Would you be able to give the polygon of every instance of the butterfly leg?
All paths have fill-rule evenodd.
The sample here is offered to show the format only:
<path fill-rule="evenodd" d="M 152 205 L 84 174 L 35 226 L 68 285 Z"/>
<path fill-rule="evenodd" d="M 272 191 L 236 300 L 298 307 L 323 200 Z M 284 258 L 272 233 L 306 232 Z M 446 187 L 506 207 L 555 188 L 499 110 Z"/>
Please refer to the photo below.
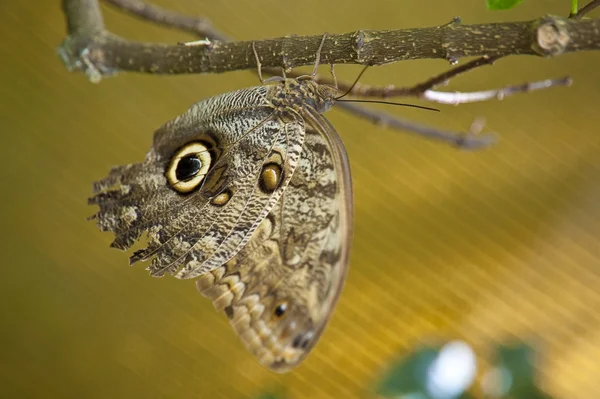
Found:
<path fill-rule="evenodd" d="M 316 53 L 315 62 L 312 74 L 310 75 L 302 75 L 297 78 L 299 80 L 315 80 L 317 73 L 318 67 L 320 63 L 321 52 L 326 38 L 328 37 L 328 33 L 324 33 L 320 44 Z"/>
<path fill-rule="evenodd" d="M 335 88 L 338 89 L 338 84 L 337 79 L 334 68 L 335 66 L 335 64 L 330 64 L 330 72 L 332 76 L 334 85 Z"/>
<path fill-rule="evenodd" d="M 320 44 L 316 54 L 315 62 L 312 74 L 311 75 L 312 79 L 314 80 L 317 74 L 317 70 L 320 63 L 321 52 L 326 38 L 328 37 L 327 33 L 324 33 Z"/>
<path fill-rule="evenodd" d="M 253 40 L 252 45 L 253 53 L 254 53 L 256 61 L 258 75 L 261 82 L 263 84 L 269 83 L 275 81 L 284 81 L 286 78 L 285 68 L 282 67 L 282 72 L 283 76 L 273 76 L 266 79 L 263 79 L 262 74 L 262 65 L 255 46 L 255 42 Z"/>
<path fill-rule="evenodd" d="M 261 83 L 265 85 L 265 81 L 262 76 L 262 65 L 260 61 L 260 59 L 256 50 L 255 43 L 256 42 L 252 41 L 252 49 L 255 57 L 257 69 L 258 76 Z"/>

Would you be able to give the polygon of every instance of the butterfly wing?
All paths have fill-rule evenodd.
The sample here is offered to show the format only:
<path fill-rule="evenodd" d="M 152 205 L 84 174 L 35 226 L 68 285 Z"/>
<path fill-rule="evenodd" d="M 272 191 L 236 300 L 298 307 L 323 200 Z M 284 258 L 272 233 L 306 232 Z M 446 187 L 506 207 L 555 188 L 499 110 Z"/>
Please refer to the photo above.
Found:
<path fill-rule="evenodd" d="M 303 113 L 306 131 L 300 160 L 293 176 L 285 191 L 244 247 L 229 262 L 196 280 L 201 293 L 211 299 L 218 310 L 223 310 L 246 346 L 262 364 L 275 371 L 286 372 L 301 362 L 316 343 L 331 315 L 346 276 L 352 223 L 352 204 L 350 171 L 345 150 L 337 133 L 327 120 L 308 106 Z"/>
<path fill-rule="evenodd" d="M 275 371 L 284 372 L 300 363 L 318 340 L 332 312 L 342 287 L 347 270 L 352 211 L 350 173 L 345 149 L 333 126 L 311 106 L 323 99 L 317 92 L 304 90 L 298 82 L 291 81 L 270 91 L 266 86 L 235 91 L 200 102 L 156 132 L 153 146 L 142 163 L 114 168 L 107 178 L 95 184 L 95 196 L 88 201 L 100 208 L 95 216 L 101 229 L 115 232 L 114 247 L 128 249 L 146 232 L 147 247 L 133 253 L 130 262 L 153 259 L 149 269 L 153 275 L 160 276 L 168 272 L 180 278 L 200 277 L 197 282 L 200 291 L 226 313 L 245 344 L 261 363 Z"/>
<path fill-rule="evenodd" d="M 266 87 L 255 87 L 217 96 L 194 105 L 190 110 L 165 125 L 156 132 L 153 146 L 142 163 L 113 168 L 108 177 L 94 185 L 96 195 L 88 201 L 100 207 L 95 217 L 101 230 L 115 232 L 114 247 L 126 249 L 133 245 L 143 233 L 147 233 L 147 247 L 134 253 L 129 262 L 152 259 L 149 269 L 154 276 L 161 276 L 169 271 L 180 278 L 192 278 L 220 266 L 242 247 L 276 203 L 290 181 L 299 159 L 304 139 L 304 129 L 301 123 L 286 124 L 276 117 L 272 106 L 265 99 Z M 260 180 L 267 184 L 259 185 Z"/>

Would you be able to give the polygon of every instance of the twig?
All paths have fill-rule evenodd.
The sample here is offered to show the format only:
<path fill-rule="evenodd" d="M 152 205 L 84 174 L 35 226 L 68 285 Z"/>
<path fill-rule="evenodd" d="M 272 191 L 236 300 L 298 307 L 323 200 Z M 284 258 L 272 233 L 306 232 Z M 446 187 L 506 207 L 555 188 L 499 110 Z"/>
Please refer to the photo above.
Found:
<path fill-rule="evenodd" d="M 170 27 L 193 33 L 206 39 L 177 46 L 136 43 L 122 39 L 104 30 L 101 13 L 96 0 L 63 0 L 70 35 L 61 46 L 61 55 L 71 69 L 83 69 L 92 81 L 98 81 L 102 76 L 116 71 L 107 60 L 113 60 L 117 68 L 125 61 L 126 69 L 140 72 L 171 73 L 198 72 L 192 65 L 187 64 L 187 70 L 181 66 L 169 66 L 169 59 L 178 55 L 178 60 L 185 66 L 185 60 L 194 60 L 198 53 L 203 53 L 201 60 L 208 60 L 205 64 L 210 65 L 213 55 L 228 45 L 211 40 L 229 41 L 227 37 L 213 28 L 206 19 L 186 16 L 151 5 L 139 0 L 103 0 L 108 3 L 141 18 Z M 489 65 L 503 55 L 487 55 L 451 69 L 426 81 L 411 87 L 397 88 L 393 86 L 379 87 L 360 85 L 351 86 L 340 82 L 339 89 L 344 90 L 352 89 L 349 94 L 370 97 L 412 96 L 440 103 L 454 104 L 500 98 L 511 94 L 566 84 L 571 80 L 549 80 L 492 90 L 468 93 L 448 93 L 430 90 L 435 86 L 446 83 L 453 77 L 484 65 Z M 467 29 L 473 35 L 489 39 L 489 34 L 478 30 L 485 27 L 503 29 L 502 44 L 491 49 L 506 48 L 506 40 L 511 40 L 508 32 L 510 24 L 460 26 L 460 18 L 455 18 L 450 23 L 433 28 L 392 31 L 360 31 L 344 35 L 334 35 L 334 39 L 318 37 L 321 44 L 334 42 L 336 49 L 340 40 L 354 41 L 355 58 L 349 62 L 381 64 L 396 61 L 385 57 L 381 63 L 371 56 L 366 58 L 365 42 L 370 43 L 382 40 L 378 47 L 390 48 L 384 35 L 408 35 L 414 39 L 421 34 L 432 42 L 440 38 L 449 40 L 440 42 L 444 58 L 454 63 L 459 54 L 469 55 L 466 44 L 462 50 L 450 45 L 458 36 L 451 36 L 456 30 Z M 489 145 L 494 139 L 490 136 L 474 137 L 472 132 L 467 134 L 444 131 L 400 120 L 386 114 L 346 103 L 338 103 L 338 106 L 366 119 L 394 128 L 412 131 L 421 135 L 471 149 Z M 551 54 L 558 54 L 568 48 L 568 41 L 564 40 L 565 27 L 553 29 L 562 21 L 557 17 L 548 17 L 543 20 L 517 24 L 528 25 L 538 34 L 532 52 L 542 54 L 547 51 Z M 230 44 L 242 49 L 249 43 L 252 55 L 260 52 L 259 44 L 269 47 L 268 54 L 261 53 L 261 62 L 278 53 L 271 46 L 294 49 L 294 37 L 261 42 L 235 42 Z M 247 49 L 239 53 L 244 55 L 246 61 L 241 68 L 253 67 L 257 64 L 256 57 L 248 57 Z M 293 66 L 287 53 L 283 50 L 280 54 L 280 62 L 285 70 Z M 224 70 L 241 69 L 230 64 L 218 66 L 218 57 L 214 60 L 213 72 Z M 330 52 L 323 57 L 332 65 L 331 56 Z M 131 57 L 128 51 L 133 49 L 142 50 L 140 55 L 134 51 Z M 264 69 L 272 74 L 279 74 L 275 69 Z M 318 79 L 322 83 L 338 84 L 328 80 Z M 314 63 L 315 52 L 311 52 L 310 63 Z M 302 37 L 305 42 L 312 41 L 313 37 Z M 433 29 L 440 36 L 428 35 Z M 77 54 L 73 52 L 77 49 L 81 51 Z M 297 76 L 291 72 L 290 77 Z"/>
<path fill-rule="evenodd" d="M 468 132 L 452 132 L 410 122 L 395 118 L 386 113 L 373 110 L 368 110 L 352 103 L 338 102 L 335 106 L 343 108 L 372 122 L 382 126 L 409 131 L 424 137 L 444 142 L 463 149 L 472 150 L 488 147 L 495 142 L 495 135 L 489 134 L 479 136 L 477 130 L 484 126 L 478 121 L 472 125 L 472 129 Z"/>
<path fill-rule="evenodd" d="M 514 88 L 472 93 L 449 93 L 431 92 L 425 93 L 430 89 L 436 86 L 447 82 L 454 77 L 483 65 L 493 64 L 501 56 L 484 56 L 449 70 L 422 83 L 409 87 L 397 88 L 393 86 L 378 87 L 363 85 L 354 85 L 351 89 L 350 85 L 340 82 L 339 87 L 343 92 L 352 89 L 349 94 L 357 96 L 384 98 L 388 97 L 413 96 L 444 103 L 449 102 L 455 105 L 458 98 L 462 98 L 469 102 L 478 101 L 504 96 L 507 91 L 516 92 Z M 197 17 L 191 17 L 153 6 L 139 0 L 103 0 L 106 2 L 146 20 L 197 34 L 201 36 L 216 37 L 223 41 L 229 41 L 227 37 L 214 29 L 207 20 Z M 443 28 L 451 27 L 461 24 L 460 18 L 456 17 L 447 24 L 443 25 Z M 322 83 L 331 84 L 338 87 L 338 82 L 326 79 L 318 79 Z M 213 44 L 203 39 L 202 41 L 193 43 L 209 47 Z M 276 75 L 280 72 L 275 69 L 265 69 L 265 72 Z M 256 43 L 252 42 L 253 53 L 256 54 Z M 84 65 L 92 64 L 90 60 L 85 59 Z M 529 85 L 536 86 L 541 82 L 534 82 Z M 560 85 L 562 81 L 556 79 L 556 85 Z M 290 78 L 298 75 L 290 72 Z M 524 87 L 522 84 L 517 87 Z"/>
<path fill-rule="evenodd" d="M 484 56 L 451 69 L 414 86 L 397 88 L 391 85 L 383 87 L 357 84 L 352 87 L 343 83 L 338 86 L 342 91 L 354 96 L 382 98 L 397 97 L 414 97 L 438 103 L 456 105 L 465 103 L 478 102 L 494 99 L 502 99 L 507 96 L 560 86 L 568 86 L 572 84 L 572 79 L 568 77 L 556 79 L 551 79 L 508 86 L 503 88 L 473 92 L 444 92 L 431 90 L 431 88 L 447 83 L 453 78 L 459 75 L 485 65 L 490 65 L 500 57 Z"/>
<path fill-rule="evenodd" d="M 373 30 L 361 30 L 344 34 L 330 35 L 324 44 L 322 63 L 341 64 L 381 65 L 402 60 L 432 58 L 455 60 L 463 57 L 487 55 L 491 57 L 520 54 L 529 54 L 547 57 L 567 52 L 600 49 L 600 20 L 578 20 L 549 16 L 538 20 L 490 24 L 462 25 L 456 22 L 435 27 L 381 31 Z M 122 70 L 145 73 L 168 74 L 191 73 L 213 73 L 256 68 L 255 61 L 252 55 L 252 41 L 222 43 L 216 42 L 211 46 L 199 46 L 191 48 L 186 46 L 144 43 L 129 41 L 109 33 L 84 37 L 70 30 L 70 39 L 63 44 L 63 54 L 70 56 L 71 66 L 87 48 L 89 61 L 100 71 Z M 314 58 L 322 35 L 285 37 L 254 42 L 264 68 L 290 68 L 314 64 Z M 81 8 L 89 7 L 89 1 L 64 0 L 65 4 L 79 3 Z M 67 20 L 73 20 L 74 14 L 67 13 Z"/>
<path fill-rule="evenodd" d="M 568 77 L 556 79 L 550 79 L 534 82 L 528 82 L 523 84 L 504 87 L 504 88 L 473 92 L 443 92 L 431 90 L 427 90 L 417 97 L 441 104 L 448 104 L 455 105 L 468 103 L 485 101 L 493 99 L 501 100 L 505 97 L 519 93 L 526 93 L 547 88 L 561 86 L 568 86 L 572 84 L 572 79 Z"/>
<path fill-rule="evenodd" d="M 600 6 L 600 0 L 592 0 L 592 1 L 582 8 L 575 13 L 575 14 L 571 13 L 569 16 L 570 19 L 580 20 L 587 14 L 599 6 Z"/>
<path fill-rule="evenodd" d="M 378 97 L 385 98 L 392 97 L 413 96 L 417 97 L 421 95 L 427 90 L 442 84 L 446 84 L 451 79 L 459 75 L 485 65 L 491 65 L 501 57 L 494 57 L 484 56 L 448 70 L 425 81 L 416 85 L 407 87 L 402 87 L 398 88 L 392 85 L 381 87 L 360 84 L 356 84 L 351 90 L 349 86 L 345 85 L 339 86 L 342 91 L 349 91 L 349 94 L 362 97 Z"/>
<path fill-rule="evenodd" d="M 101 11 L 97 0 L 79 0 L 75 1 L 69 0 L 63 0 L 62 5 L 66 17 L 69 36 L 98 34 L 102 34 L 104 30 L 104 25 Z"/>
<path fill-rule="evenodd" d="M 209 20 L 201 17 L 192 17 L 167 10 L 147 3 L 139 0 L 104 0 L 105 2 L 131 14 L 144 19 L 164 26 L 173 28 L 188 32 L 212 40 L 221 41 L 225 42 L 229 40 L 226 35 L 220 32 L 214 28 Z"/>

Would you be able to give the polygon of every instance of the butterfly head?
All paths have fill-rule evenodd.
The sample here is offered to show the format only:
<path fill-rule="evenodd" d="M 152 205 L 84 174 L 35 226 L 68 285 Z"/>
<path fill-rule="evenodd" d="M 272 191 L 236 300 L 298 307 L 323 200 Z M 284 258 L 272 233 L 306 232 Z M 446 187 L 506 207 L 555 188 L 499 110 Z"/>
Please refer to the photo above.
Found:
<path fill-rule="evenodd" d="M 323 113 L 327 111 L 334 105 L 337 96 L 341 94 L 340 90 L 332 86 L 318 83 L 309 76 L 304 76 L 294 79 L 286 79 L 282 85 L 278 85 L 273 88 L 274 93 L 271 97 L 271 100 L 274 105 L 281 105 L 284 107 L 290 107 L 298 110 L 302 110 L 307 106 L 314 109 L 319 113 Z"/>

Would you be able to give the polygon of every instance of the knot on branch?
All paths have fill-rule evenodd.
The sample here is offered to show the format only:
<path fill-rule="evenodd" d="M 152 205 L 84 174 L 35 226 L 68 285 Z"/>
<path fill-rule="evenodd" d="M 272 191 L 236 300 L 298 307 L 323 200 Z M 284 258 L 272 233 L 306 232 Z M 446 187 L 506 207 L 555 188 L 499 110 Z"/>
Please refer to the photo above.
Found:
<path fill-rule="evenodd" d="M 104 58 L 104 53 L 101 46 L 94 48 L 94 43 L 96 43 L 102 35 L 95 36 L 91 35 L 80 35 L 76 36 L 67 36 L 60 45 L 58 49 L 59 56 L 69 71 L 83 71 L 91 83 L 99 83 L 103 76 L 108 76 L 116 74 L 116 70 L 106 67 L 102 61 Z"/>
<path fill-rule="evenodd" d="M 535 41 L 532 46 L 534 51 L 540 55 L 547 57 L 556 56 L 562 54 L 566 49 L 571 40 L 567 26 L 567 24 L 562 20 L 551 16 L 547 16 L 538 23 L 535 30 Z"/>
<path fill-rule="evenodd" d="M 358 30 L 352 35 L 353 49 L 356 55 L 356 59 L 359 63 L 363 63 L 365 61 L 363 56 L 362 55 L 363 45 L 364 47 L 365 41 L 365 32 L 362 30 Z"/>
<path fill-rule="evenodd" d="M 447 34 L 443 33 L 441 47 L 444 50 L 445 54 L 444 58 L 451 64 L 449 65 L 454 65 L 458 64 L 458 60 L 454 53 L 453 49 L 448 44 L 448 37 L 451 34 Z M 462 18 L 459 16 L 454 16 L 451 21 L 444 25 L 439 26 L 438 29 L 442 29 L 445 31 L 451 32 L 455 30 L 456 27 L 462 25 Z"/>

